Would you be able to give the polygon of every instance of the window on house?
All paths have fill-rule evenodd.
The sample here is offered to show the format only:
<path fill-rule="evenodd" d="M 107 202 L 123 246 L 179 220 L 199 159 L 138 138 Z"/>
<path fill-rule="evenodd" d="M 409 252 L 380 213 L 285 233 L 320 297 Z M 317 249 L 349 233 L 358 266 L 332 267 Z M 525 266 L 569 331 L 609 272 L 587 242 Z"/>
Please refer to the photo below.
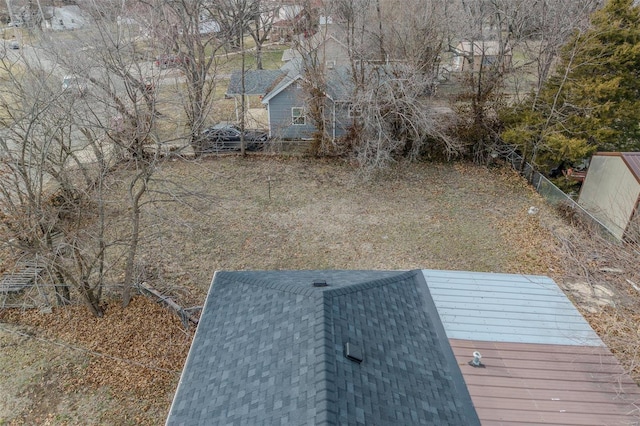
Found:
<path fill-rule="evenodd" d="M 483 56 L 482 59 L 482 65 L 485 66 L 491 66 L 497 63 L 498 58 L 496 57 L 498 56 Z"/>
<path fill-rule="evenodd" d="M 348 109 L 348 116 L 351 118 L 357 118 L 362 116 L 362 110 L 361 106 L 357 105 L 349 104 Z"/>
<path fill-rule="evenodd" d="M 291 109 L 292 117 L 292 124 L 295 125 L 305 125 L 306 123 L 306 117 L 304 112 L 304 108 L 300 107 L 294 107 Z"/>

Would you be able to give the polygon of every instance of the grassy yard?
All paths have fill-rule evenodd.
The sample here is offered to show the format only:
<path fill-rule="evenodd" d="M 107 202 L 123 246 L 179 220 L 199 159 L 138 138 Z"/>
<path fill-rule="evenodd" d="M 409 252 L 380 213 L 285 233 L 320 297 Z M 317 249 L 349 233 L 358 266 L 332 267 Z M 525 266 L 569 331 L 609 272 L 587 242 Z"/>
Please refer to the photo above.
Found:
<path fill-rule="evenodd" d="M 284 63 L 281 61 L 283 52 L 286 47 L 281 45 L 275 46 L 268 46 L 264 48 L 262 55 L 263 69 L 279 69 Z M 219 74 L 228 74 L 234 71 L 240 71 L 242 59 L 241 54 L 235 52 L 224 55 L 219 55 L 219 65 L 217 69 Z M 256 69 L 256 63 L 257 63 L 255 50 L 247 52 L 245 56 L 245 70 Z"/>
<path fill-rule="evenodd" d="M 215 270 L 362 269 L 403 269 L 424 268 L 502 272 L 551 275 L 602 331 L 622 322 L 606 307 L 591 305 L 568 287 L 583 268 L 589 268 L 591 284 L 597 279 L 600 265 L 586 262 L 578 250 L 567 251 L 565 245 L 576 231 L 562 219 L 517 175 L 504 168 L 489 169 L 467 164 L 401 164 L 365 181 L 348 162 L 260 155 L 246 158 L 229 156 L 167 161 L 159 166 L 152 188 L 160 193 L 183 194 L 178 200 L 148 205 L 144 213 L 143 234 L 138 262 L 141 279 L 174 298 L 182 306 L 201 306 Z M 112 303 L 102 319 L 91 318 L 83 306 L 48 313 L 11 311 L 0 316 L 0 367 L 8 380 L 0 381 L 0 424 L 163 424 L 194 330 L 184 331 L 177 317 L 154 302 L 139 296 L 126 310 Z M 578 235 L 588 257 L 598 249 L 585 246 L 586 236 Z M 616 352 L 623 355 L 624 347 L 610 342 Z M 625 359 L 631 370 L 635 353 Z M 617 330 L 617 336 L 630 336 L 628 330 Z M 532 205 L 541 209 L 535 214 L 527 213 Z M 637 300 L 622 292 L 622 300 Z M 597 251 L 608 262 L 611 258 L 605 252 Z M 116 218 L 126 212 L 113 211 Z"/>

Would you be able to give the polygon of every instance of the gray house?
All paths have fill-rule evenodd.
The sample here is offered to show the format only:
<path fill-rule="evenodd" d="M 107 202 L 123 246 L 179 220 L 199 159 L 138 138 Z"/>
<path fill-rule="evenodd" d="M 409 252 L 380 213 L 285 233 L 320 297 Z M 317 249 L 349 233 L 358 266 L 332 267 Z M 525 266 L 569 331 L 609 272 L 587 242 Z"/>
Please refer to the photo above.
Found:
<path fill-rule="evenodd" d="M 289 68 L 288 73 L 275 82 L 274 87 L 263 97 L 262 102 L 267 108 L 270 136 L 283 139 L 311 139 L 316 129 L 307 112 L 307 92 L 304 88 L 305 82 L 304 74 L 295 67 L 290 65 L 292 61 L 288 64 Z M 324 109 L 326 126 L 330 138 L 335 139 L 345 134 L 352 122 L 350 103 L 352 88 L 351 80 L 347 69 L 342 67 L 326 70 L 326 76 L 325 105 Z"/>
<path fill-rule="evenodd" d="M 259 95 L 266 113 L 266 126 L 271 137 L 281 139 L 296 139 L 300 140 L 311 139 L 317 130 L 308 113 L 308 91 L 303 88 L 309 81 L 308 65 L 317 70 L 322 70 L 326 86 L 323 91 L 325 99 L 324 112 L 325 130 L 329 138 L 334 139 L 344 135 L 353 122 L 352 111 L 350 107 L 353 85 L 349 71 L 349 59 L 347 47 L 328 32 L 324 31 L 309 38 L 300 38 L 298 49 L 287 49 L 283 55 L 284 65 L 278 70 L 254 70 L 245 72 L 245 83 L 244 94 L 240 86 L 241 72 L 233 72 L 227 94 L 238 100 L 243 94 L 250 109 L 249 113 L 255 115 L 260 113 L 251 104 L 250 96 Z"/>
<path fill-rule="evenodd" d="M 621 424 L 638 424 L 639 388 L 553 280 L 542 276 L 454 271 L 416 270 L 412 271 L 259 271 L 215 272 L 202 314 L 169 414 L 166 425 L 388 425 Z"/>

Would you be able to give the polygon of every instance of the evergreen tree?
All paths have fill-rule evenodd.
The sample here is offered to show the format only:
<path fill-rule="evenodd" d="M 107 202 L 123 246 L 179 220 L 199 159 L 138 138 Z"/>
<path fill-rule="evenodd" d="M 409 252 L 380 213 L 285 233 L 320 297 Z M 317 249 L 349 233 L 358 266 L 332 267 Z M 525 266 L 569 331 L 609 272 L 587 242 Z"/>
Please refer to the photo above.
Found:
<path fill-rule="evenodd" d="M 538 164 L 550 164 L 562 161 L 576 161 L 596 151 L 640 151 L 640 7 L 635 5 L 633 0 L 609 0 L 605 7 L 592 14 L 591 27 L 587 31 L 576 33 L 564 48 L 555 74 L 537 95 L 532 95 L 528 101 L 503 115 L 506 130 L 502 133 L 505 142 L 518 145 L 525 155 L 525 159 Z"/>

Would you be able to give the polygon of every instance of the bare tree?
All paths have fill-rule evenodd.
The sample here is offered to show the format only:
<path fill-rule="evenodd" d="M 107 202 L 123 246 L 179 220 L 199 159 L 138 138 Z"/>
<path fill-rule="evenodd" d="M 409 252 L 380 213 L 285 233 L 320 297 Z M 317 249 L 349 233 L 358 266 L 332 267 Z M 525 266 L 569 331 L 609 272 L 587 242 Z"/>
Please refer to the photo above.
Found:
<path fill-rule="evenodd" d="M 469 155 L 473 160 L 481 163 L 489 160 L 500 145 L 498 111 L 504 106 L 518 99 L 520 90 L 538 92 L 547 78 L 561 47 L 575 30 L 584 26 L 589 13 L 597 5 L 598 1 L 572 2 L 561 0 L 547 0 L 534 2 L 515 0 L 461 0 L 447 7 L 449 50 L 469 64 L 469 70 L 460 76 L 467 88 L 461 96 L 461 115 L 464 119 L 458 131 L 461 137 L 467 140 Z M 461 41 L 471 48 L 465 52 L 458 47 Z M 533 74 L 537 83 L 531 84 Z"/>
<path fill-rule="evenodd" d="M 3 59 L 2 64 L 3 71 L 9 78 L 4 87 L 4 95 L 0 101 L 1 119 L 5 131 L 0 139 L 0 146 L 3 156 L 0 188 L 2 192 L 0 199 L 3 215 L 3 231 L 17 252 L 28 257 L 39 256 L 53 281 L 59 303 L 66 303 L 71 297 L 69 285 L 82 297 L 95 316 L 102 316 L 102 309 L 100 304 L 105 277 L 105 240 L 104 227 L 87 228 L 86 216 L 97 217 L 97 223 L 104 223 L 105 213 L 100 202 L 106 171 L 112 166 L 101 144 L 92 141 L 80 140 L 86 102 L 77 92 L 61 93 L 59 77 L 37 62 L 21 61 L 14 63 Z M 87 156 L 94 158 L 87 162 Z"/>
<path fill-rule="evenodd" d="M 277 7 L 265 5 L 259 0 L 220 0 L 211 7 L 212 14 L 221 22 L 224 29 L 220 35 L 220 39 L 238 48 L 241 59 L 241 110 L 239 127 L 241 132 L 241 155 L 246 155 L 246 142 L 244 138 L 246 122 L 246 113 L 245 78 L 247 49 L 245 47 L 245 36 L 248 32 L 256 43 L 256 50 L 258 69 L 262 69 L 262 46 L 269 35 Z"/>
<path fill-rule="evenodd" d="M 590 0 L 578 2 L 567 0 L 548 0 L 543 2 L 535 2 L 531 5 L 532 9 L 526 15 L 518 28 L 522 31 L 521 46 L 528 59 L 535 64 L 535 73 L 536 81 L 534 92 L 537 96 L 543 85 L 548 79 L 560 53 L 561 48 L 565 45 L 576 31 L 585 31 L 589 25 L 589 17 L 601 4 L 601 0 Z"/>
<path fill-rule="evenodd" d="M 263 64 L 262 60 L 263 54 L 263 47 L 270 36 L 277 13 L 280 7 L 277 3 L 267 2 L 260 0 L 255 0 L 249 4 L 249 20 L 247 24 L 247 31 L 252 38 L 255 44 L 256 68 L 259 70 L 263 69 Z"/>
<path fill-rule="evenodd" d="M 146 67 L 137 60 L 140 56 L 136 41 L 138 33 L 114 16 L 124 16 L 121 3 L 111 5 L 104 3 L 89 10 L 94 18 L 91 30 L 84 31 L 81 37 L 67 37 L 64 42 L 43 38 L 40 42 L 46 53 L 35 58 L 24 57 L 16 64 L 4 61 L 8 74 L 13 76 L 11 98 L 4 98 L 3 109 L 12 112 L 5 123 L 8 133 L 3 143 L 8 171 L 5 197 L 2 201 L 11 214 L 6 231 L 15 235 L 23 250 L 48 258 L 52 276 L 72 286 L 85 300 L 95 315 L 102 315 L 101 298 L 107 276 L 110 272 L 113 280 L 119 263 L 123 263 L 122 301 L 125 306 L 129 303 L 135 278 L 137 250 L 141 238 L 140 221 L 148 185 L 156 166 L 159 141 L 155 128 L 157 116 L 155 86 L 149 86 Z M 107 205 L 115 187 L 125 188 L 129 231 L 122 235 L 113 235 L 108 218 Z M 115 178 L 118 167 L 126 169 L 126 180 L 118 182 Z M 23 105 L 21 109 L 14 108 L 16 103 Z M 30 213 L 20 216 L 20 210 Z M 61 296 L 68 299 L 68 293 Z"/>
<path fill-rule="evenodd" d="M 452 117 L 446 108 L 436 108 L 433 99 L 444 37 L 442 3 L 421 1 L 399 2 L 393 1 L 339 0 L 332 2 L 336 22 L 338 38 L 346 41 L 350 64 L 352 80 L 351 84 L 352 96 L 351 103 L 352 131 L 344 142 L 347 147 L 352 147 L 359 162 L 365 168 L 383 167 L 400 158 L 414 159 L 424 154 L 433 155 L 440 149 L 440 155 L 447 156 L 458 154 L 460 148 L 454 139 L 446 135 L 446 129 Z M 371 27 L 370 22 L 376 22 L 376 26 Z M 323 80 L 313 78 L 313 83 Z"/>
<path fill-rule="evenodd" d="M 363 84 L 364 76 L 364 69 L 363 65 L 370 60 L 370 51 L 371 35 L 367 25 L 371 11 L 370 7 L 371 5 L 371 0 L 334 0 L 331 4 L 329 12 L 333 14 L 335 24 L 338 28 L 336 31 L 339 38 L 344 41 L 348 49 L 351 66 L 352 77 L 357 89 Z"/>
<path fill-rule="evenodd" d="M 173 1 L 166 1 L 160 0 L 157 4 L 157 13 L 161 13 L 157 30 L 163 35 L 159 39 L 160 48 L 178 55 L 180 68 L 184 73 L 185 84 L 183 102 L 187 128 L 189 132 L 189 142 L 198 156 L 202 151 L 200 135 L 212 106 L 215 93 L 216 81 L 216 53 L 223 48 L 227 37 L 226 29 L 221 21 L 216 21 L 221 27 L 218 32 L 215 20 L 218 3 L 207 2 L 202 0 L 192 1 L 185 0 Z"/>

